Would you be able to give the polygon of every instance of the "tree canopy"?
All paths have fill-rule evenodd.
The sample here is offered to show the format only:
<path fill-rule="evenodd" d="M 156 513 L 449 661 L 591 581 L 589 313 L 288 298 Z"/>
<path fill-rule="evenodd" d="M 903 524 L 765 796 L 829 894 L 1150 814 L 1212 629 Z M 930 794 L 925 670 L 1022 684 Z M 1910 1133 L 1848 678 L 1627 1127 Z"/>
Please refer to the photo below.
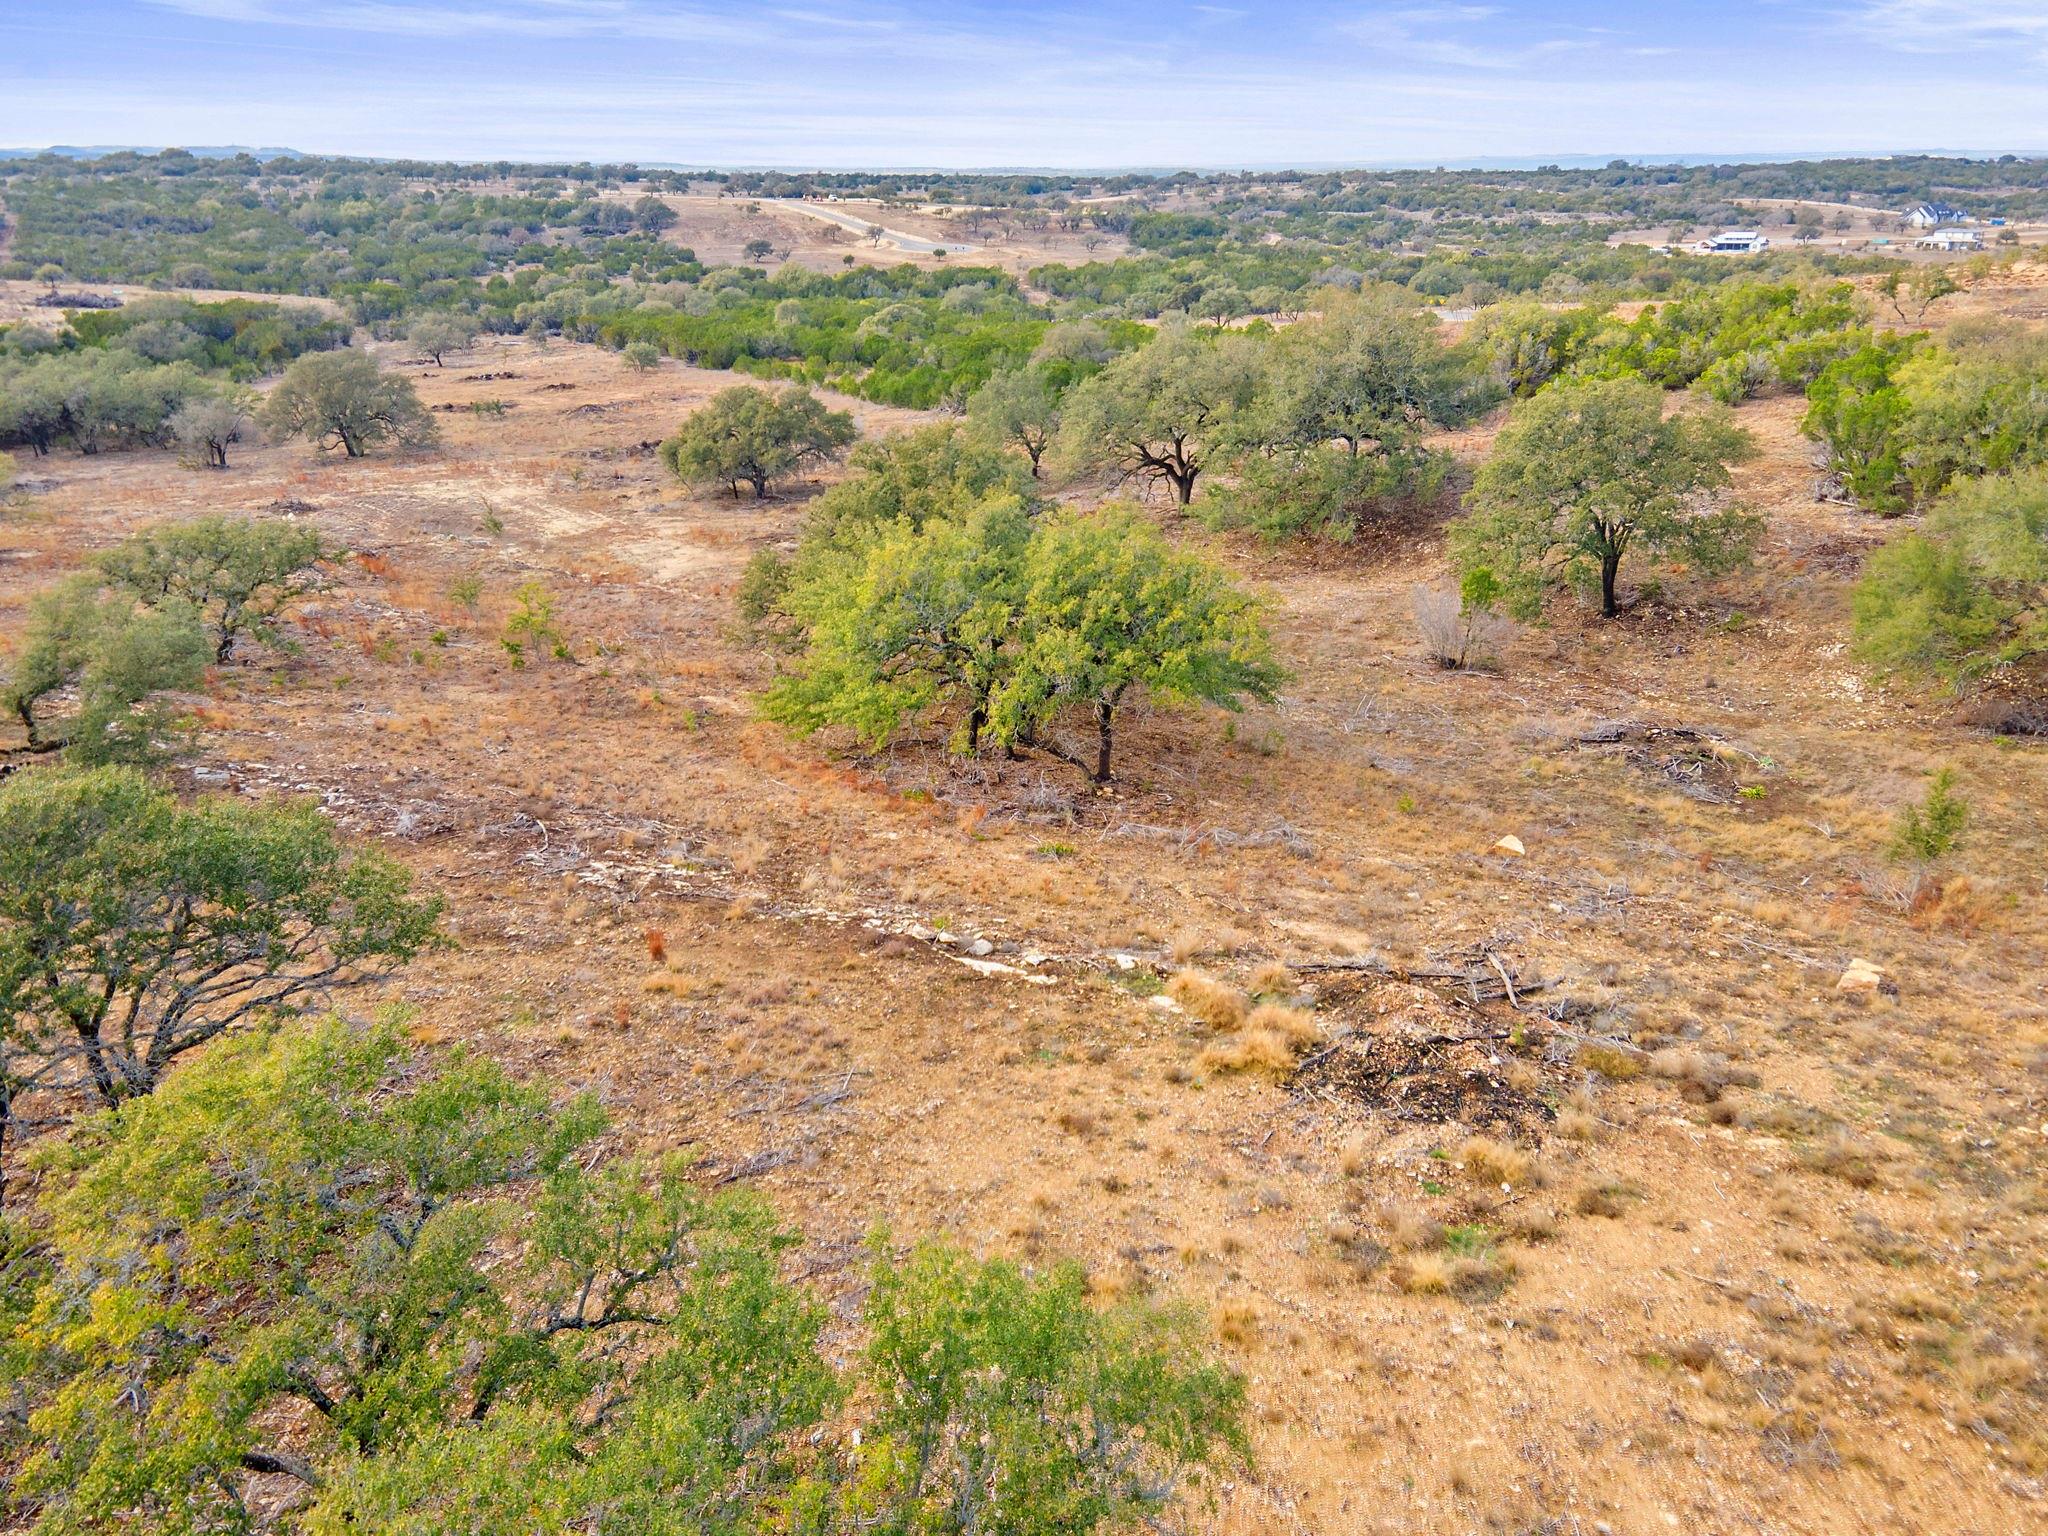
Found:
<path fill-rule="evenodd" d="M 109 1105 L 153 1091 L 175 1059 L 245 1020 L 365 979 L 442 942 L 440 899 L 413 896 L 409 871 L 375 852 L 349 853 L 315 806 L 212 799 L 187 806 L 128 767 L 21 773 L 0 784 L 0 1083 L 14 1103 L 25 1088 L 84 1092 Z"/>
<path fill-rule="evenodd" d="M 467 348 L 475 340 L 475 325 L 466 317 L 454 311 L 428 311 L 413 321 L 407 332 L 407 339 L 439 367 L 444 365 L 445 354 Z"/>
<path fill-rule="evenodd" d="M 1253 401 L 1261 377 L 1255 341 L 1236 332 L 1206 333 L 1185 325 L 1163 326 L 1156 339 L 1120 357 L 1074 389 L 1064 404 L 1060 441 L 1062 462 L 1070 470 L 1107 470 L 1119 482 L 1135 479 L 1165 483 L 1180 507 L 1190 503 L 1198 479 L 1215 457 L 1227 452 L 1240 416 Z"/>
<path fill-rule="evenodd" d="M 1061 418 L 1058 390 L 1047 368 L 1035 364 L 998 373 L 969 398 L 968 417 L 994 440 L 1020 449 L 1028 458 L 1034 479 L 1041 475 L 1041 461 L 1059 433 Z"/>
<path fill-rule="evenodd" d="M 1247 699 L 1272 701 L 1287 673 L 1274 659 L 1260 601 L 1240 589 L 1222 568 L 1196 555 L 1173 548 L 1152 522 L 1128 508 L 1093 514 L 1063 512 L 1044 519 L 1027 550 L 1022 583 L 1022 636 L 1014 666 L 997 692 L 991 717 L 999 740 L 1040 741 L 1057 714 L 1074 707 L 1087 713 L 1096 738 L 1090 774 L 1098 783 L 1110 778 L 1115 730 L 1129 698 L 1140 693 L 1159 705 L 1205 702 L 1234 711 Z"/>
<path fill-rule="evenodd" d="M 275 621 L 286 608 L 314 588 L 323 549 L 317 530 L 282 520 L 210 516 L 151 528 L 100 556 L 97 565 L 109 583 L 149 607 L 182 603 L 203 616 L 215 635 L 215 662 L 226 663 L 238 637 L 246 633 L 270 646 L 280 643 Z"/>
<path fill-rule="evenodd" d="M 238 1036 L 212 1046 L 153 1095 L 81 1124 L 35 1210 L 40 1247 L 21 1267 L 13 1350 L 28 1442 L 9 1501 L 37 1534 L 129 1528 L 187 1536 L 248 1530 L 254 1493 L 269 1479 L 276 1524 L 305 1533 L 552 1535 L 589 1528 L 629 1536 L 1092 1534 L 1159 1517 L 1189 1483 L 1246 1455 L 1242 1381 L 1206 1359 L 1192 1315 L 1140 1301 L 1096 1308 L 1077 1267 L 1036 1275 L 927 1244 L 899 1256 L 877 1239 L 861 1336 L 844 1366 L 823 1350 L 824 1305 L 781 1273 L 795 1238 L 756 1195 L 704 1192 L 681 1161 L 597 1160 L 604 1118 L 588 1096 L 557 1105 L 489 1063 L 458 1055 L 431 1069 L 410 1059 L 394 1021 L 370 1028 L 329 1021 Z"/>
<path fill-rule="evenodd" d="M 704 406 L 690 415 L 660 447 L 661 458 L 678 480 L 725 485 L 736 497 L 742 484 L 752 485 L 756 498 L 765 498 L 769 483 L 815 461 L 829 458 L 853 442 L 857 432 L 850 413 L 832 411 L 807 390 L 792 386 L 777 394 L 752 385 L 736 385 L 720 391 Z"/>
<path fill-rule="evenodd" d="M 409 380 L 383 371 L 374 358 L 357 350 L 306 354 L 293 362 L 268 398 L 264 420 L 278 438 L 303 437 L 322 448 L 340 446 L 348 457 L 356 458 L 388 440 L 406 448 L 430 446 L 438 437 L 437 429 Z"/>
<path fill-rule="evenodd" d="M 846 726 L 871 747 L 882 745 L 909 719 L 956 700 L 964 707 L 953 741 L 962 752 L 975 752 L 988 723 L 990 698 L 1005 676 L 1006 651 L 1016 640 L 1024 556 L 1032 531 L 1024 504 L 1014 495 L 994 490 L 977 503 L 919 523 L 903 517 L 881 525 L 845 557 L 795 583 L 782 604 L 809 639 L 801 665 L 770 688 L 764 704 L 769 717 L 804 733 L 829 725 Z"/>
<path fill-rule="evenodd" d="M 1729 465 L 1754 454 L 1751 439 L 1716 408 L 1682 411 L 1666 417 L 1662 391 L 1649 382 L 1625 379 L 1553 384 L 1516 408 L 1475 479 L 1466 515 L 1453 530 L 1453 552 L 1461 569 L 1490 568 L 1504 581 L 1512 610 L 1533 617 L 1548 589 L 1565 584 L 1598 592 L 1603 616 L 1618 613 L 1616 582 L 1622 561 L 1631 551 L 1684 560 L 1703 570 L 1719 570 L 1745 559 L 1760 526 L 1752 514 L 1714 500 L 1730 483 Z"/>
<path fill-rule="evenodd" d="M 161 695 L 198 688 L 212 652 L 199 612 L 176 598 L 145 607 L 129 593 L 106 590 L 97 576 L 81 573 L 33 597 L 23 642 L 0 697 L 22 725 L 26 753 L 63 752 L 76 763 L 147 762 L 160 755 L 176 727 L 176 711 Z M 77 705 L 67 716 L 53 720 L 48 707 L 69 691 Z"/>

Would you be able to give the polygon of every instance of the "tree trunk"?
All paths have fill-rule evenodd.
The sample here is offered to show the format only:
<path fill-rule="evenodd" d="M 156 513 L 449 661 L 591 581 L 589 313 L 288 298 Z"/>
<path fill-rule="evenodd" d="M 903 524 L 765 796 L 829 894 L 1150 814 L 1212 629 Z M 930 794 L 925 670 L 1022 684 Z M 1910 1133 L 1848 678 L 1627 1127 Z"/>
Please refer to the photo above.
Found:
<path fill-rule="evenodd" d="M 1098 740 L 1097 754 L 1093 777 L 1095 782 L 1104 783 L 1109 780 L 1112 754 L 1115 705 L 1099 698 L 1095 705 Z"/>
<path fill-rule="evenodd" d="M 977 699 L 972 707 L 966 723 L 966 752 L 971 755 L 977 750 L 981 734 L 987 723 L 987 707 L 985 699 Z"/>
<path fill-rule="evenodd" d="M 755 475 L 749 477 L 754 489 L 755 495 L 757 500 L 765 499 L 767 479 L 766 475 Z"/>
<path fill-rule="evenodd" d="M 1602 556 L 1601 575 L 1603 617 L 1611 619 L 1617 616 L 1616 582 L 1621 556 L 1618 552 L 1610 552 Z"/>
<path fill-rule="evenodd" d="M 1172 488 L 1176 504 L 1184 509 L 1191 501 L 1193 487 L 1198 471 L 1191 467 L 1177 470 L 1171 468 L 1167 472 L 1167 478 Z"/>
<path fill-rule="evenodd" d="M 256 1448 L 242 1453 L 241 1465 L 248 1470 L 264 1474 L 279 1474 L 291 1476 L 309 1488 L 317 1489 L 322 1486 L 322 1480 L 309 1461 L 285 1451 Z"/>
<path fill-rule="evenodd" d="M 110 1107 L 118 1103 L 122 1096 L 106 1057 L 105 1048 L 100 1040 L 97 1023 L 74 1023 L 74 1029 L 79 1041 L 95 1091 L 103 1104 Z"/>

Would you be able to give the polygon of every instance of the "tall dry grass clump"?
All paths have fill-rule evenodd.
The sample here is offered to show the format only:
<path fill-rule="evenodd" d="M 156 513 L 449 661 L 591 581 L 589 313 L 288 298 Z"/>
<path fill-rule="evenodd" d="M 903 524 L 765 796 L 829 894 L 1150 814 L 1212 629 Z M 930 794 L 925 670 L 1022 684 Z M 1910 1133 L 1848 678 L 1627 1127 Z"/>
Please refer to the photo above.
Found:
<path fill-rule="evenodd" d="M 1216 1032 L 1238 1029 L 1245 1023 L 1249 1004 L 1243 993 L 1198 971 L 1184 970 L 1177 973 L 1166 986 L 1167 995 L 1188 1014 Z"/>

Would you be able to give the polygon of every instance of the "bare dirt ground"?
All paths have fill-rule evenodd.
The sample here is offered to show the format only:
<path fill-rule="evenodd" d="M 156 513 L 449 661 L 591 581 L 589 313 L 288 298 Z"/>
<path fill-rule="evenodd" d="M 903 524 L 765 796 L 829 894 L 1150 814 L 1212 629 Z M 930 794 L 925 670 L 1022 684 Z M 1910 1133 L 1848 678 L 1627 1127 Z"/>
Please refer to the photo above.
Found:
<path fill-rule="evenodd" d="M 768 265 L 789 261 L 814 270 L 840 270 L 850 255 L 856 264 L 890 266 L 907 263 L 933 269 L 943 263 L 936 254 L 885 240 L 879 244 L 783 202 L 702 195 L 671 195 L 663 197 L 679 218 L 664 236 L 711 264 L 750 261 L 743 249 L 751 240 L 769 240 L 777 253 Z M 843 200 L 815 206 L 926 241 L 976 247 L 971 253 L 944 257 L 944 263 L 997 266 L 1019 275 L 1038 265 L 1112 259 L 1128 249 L 1123 239 L 1050 229 L 1029 230 L 993 211 L 978 218 L 969 210 L 887 206 L 873 201 Z"/>
<path fill-rule="evenodd" d="M 757 1181 L 808 1237 L 799 1263 L 851 1315 L 864 1233 L 947 1233 L 979 1251 L 1082 1260 L 1100 1290 L 1183 1297 L 1213 1317 L 1219 1349 L 1249 1375 L 1258 1461 L 1189 1520 L 1201 1532 L 2019 1532 L 2048 1524 L 2042 1155 L 2048 1124 L 2043 748 L 1957 733 L 1933 704 L 1872 686 L 1843 655 L 1848 583 L 1891 526 L 1816 500 L 1795 401 L 1744 407 L 1767 452 L 1742 478 L 1772 527 L 1758 570 L 1710 585 L 1680 576 L 1613 626 L 1567 618 L 1519 637 L 1497 673 L 1441 674 L 1420 658 L 1406 614 L 1411 584 L 1441 578 L 1440 534 L 1425 520 L 1332 552 L 1275 554 L 1176 525 L 1269 588 L 1293 682 L 1281 706 L 1237 720 L 1155 716 L 1126 733 L 1123 781 L 1097 794 L 1055 762 L 952 766 L 923 742 L 865 762 L 786 737 L 751 714 L 774 661 L 730 635 L 730 591 L 751 550 L 796 536 L 809 486 L 758 503 L 677 491 L 651 447 L 727 377 L 666 365 L 643 378 L 592 347 L 506 344 L 408 371 L 447 424 L 441 451 L 349 463 L 296 446 L 247 450 L 225 474 L 182 469 L 160 452 L 24 462 L 35 493 L 0 520 L 0 635 L 17 635 L 27 594 L 148 520 L 227 509 L 307 518 L 355 553 L 301 623 L 302 653 L 238 660 L 213 681 L 195 781 L 250 794 L 313 793 L 352 831 L 388 842 L 450 898 L 463 947 L 395 983 L 422 1042 L 471 1045 L 563 1090 L 591 1086 L 613 1107 L 618 1144 L 693 1149 L 710 1179 Z M 1272 960 L 1352 964 L 1292 973 L 1326 1041 L 1292 1079 L 1205 1066 L 1210 1031 L 1149 995 L 1182 963 L 1235 985 Z M 1950 762 L 1974 814 L 1952 884 L 1910 907 L 1882 853 L 1892 815 Z M 515 589 L 536 580 L 554 596 L 575 660 L 514 665 L 496 638 Z M 1835 990 L 1853 957 L 1883 969 L 1878 991 Z M 899 429 L 916 415 L 854 403 L 866 433 Z M 1477 1128 L 1518 1150 L 1460 1161 Z M 474 613 L 448 595 L 465 573 L 485 583 Z"/>
<path fill-rule="evenodd" d="M 211 303 L 235 299 L 248 299 L 270 304 L 302 305 L 330 315 L 339 313 L 339 306 L 326 298 L 230 290 L 148 287 L 141 285 L 65 281 L 57 286 L 61 294 L 89 293 L 119 297 L 129 304 L 150 297 L 176 297 Z M 29 319 L 56 331 L 64 325 L 64 309 L 37 303 L 51 291 L 47 284 L 24 280 L 0 280 L 0 325 Z"/>

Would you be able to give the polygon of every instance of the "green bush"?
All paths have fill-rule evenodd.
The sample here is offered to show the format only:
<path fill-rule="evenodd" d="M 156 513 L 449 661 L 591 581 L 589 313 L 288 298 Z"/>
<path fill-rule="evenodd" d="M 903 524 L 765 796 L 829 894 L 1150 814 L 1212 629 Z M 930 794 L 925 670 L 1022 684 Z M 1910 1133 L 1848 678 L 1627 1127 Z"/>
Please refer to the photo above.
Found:
<path fill-rule="evenodd" d="M 1872 556 L 1852 598 L 1858 654 L 1881 668 L 1936 678 L 1955 686 L 2048 652 L 2048 466 L 1958 483 L 1933 505 L 1924 529 L 1889 544 Z"/>
<path fill-rule="evenodd" d="M 1861 506 L 1890 516 L 1906 510 L 1913 492 L 1906 472 L 1903 428 L 1910 411 L 1908 399 L 1895 380 L 1896 371 L 1913 350 L 1914 337 L 1877 339 L 1826 365 L 1808 387 L 1809 407 L 1802 421 L 1802 431 L 1827 446 L 1829 470 L 1840 478 L 1844 488 Z"/>
<path fill-rule="evenodd" d="M 1633 322 L 1611 324 L 1593 339 L 1578 364 L 1580 373 L 1596 378 L 1641 377 L 1671 389 L 1695 385 L 1727 404 L 1747 399 L 1773 379 L 1800 388 L 1833 357 L 1852 350 L 1868 335 L 1859 329 L 1863 309 L 1848 283 L 1813 289 L 1798 283 L 1733 282 L 1646 309 Z"/>
<path fill-rule="evenodd" d="M 493 1065 L 459 1054 L 432 1068 L 412 1058 L 392 1021 L 368 1029 L 333 1020 L 217 1042 L 150 1097 L 81 1124 L 12 1245 L 36 1252 L 11 1311 L 14 1378 L 28 1412 L 8 1505 L 34 1533 L 131 1528 L 192 1535 L 245 1530 L 252 1473 L 298 1482 L 285 1524 L 310 1535 L 434 1536 L 456 1530 L 527 1536 L 597 1528 L 616 1535 L 1011 1531 L 1023 1536 L 1087 1536 L 1159 1519 L 1184 1488 L 1247 1454 L 1241 1380 L 1208 1360 L 1192 1315 L 1137 1302 L 1098 1309 L 1073 1266 L 1038 1276 L 929 1243 L 899 1258 L 877 1241 L 860 1342 L 826 1356 L 824 1303 L 782 1276 L 795 1238 L 756 1195 L 703 1192 L 682 1162 L 597 1161 L 603 1116 L 588 1095 L 558 1106 Z"/>
<path fill-rule="evenodd" d="M 1946 856 L 1956 848 L 1969 819 L 1968 803 L 1954 792 L 1954 770 L 1945 766 L 1934 775 L 1922 803 L 1903 807 L 1895 822 L 1891 848 L 1894 859 L 1928 865 Z"/>
<path fill-rule="evenodd" d="M 323 551 L 317 531 L 281 520 L 211 516 L 149 529 L 100 556 L 96 564 L 108 583 L 146 606 L 181 603 L 201 615 L 215 634 L 215 662 L 226 663 L 238 637 L 246 633 L 269 646 L 282 644 L 275 623 L 284 610 L 314 588 Z"/>

